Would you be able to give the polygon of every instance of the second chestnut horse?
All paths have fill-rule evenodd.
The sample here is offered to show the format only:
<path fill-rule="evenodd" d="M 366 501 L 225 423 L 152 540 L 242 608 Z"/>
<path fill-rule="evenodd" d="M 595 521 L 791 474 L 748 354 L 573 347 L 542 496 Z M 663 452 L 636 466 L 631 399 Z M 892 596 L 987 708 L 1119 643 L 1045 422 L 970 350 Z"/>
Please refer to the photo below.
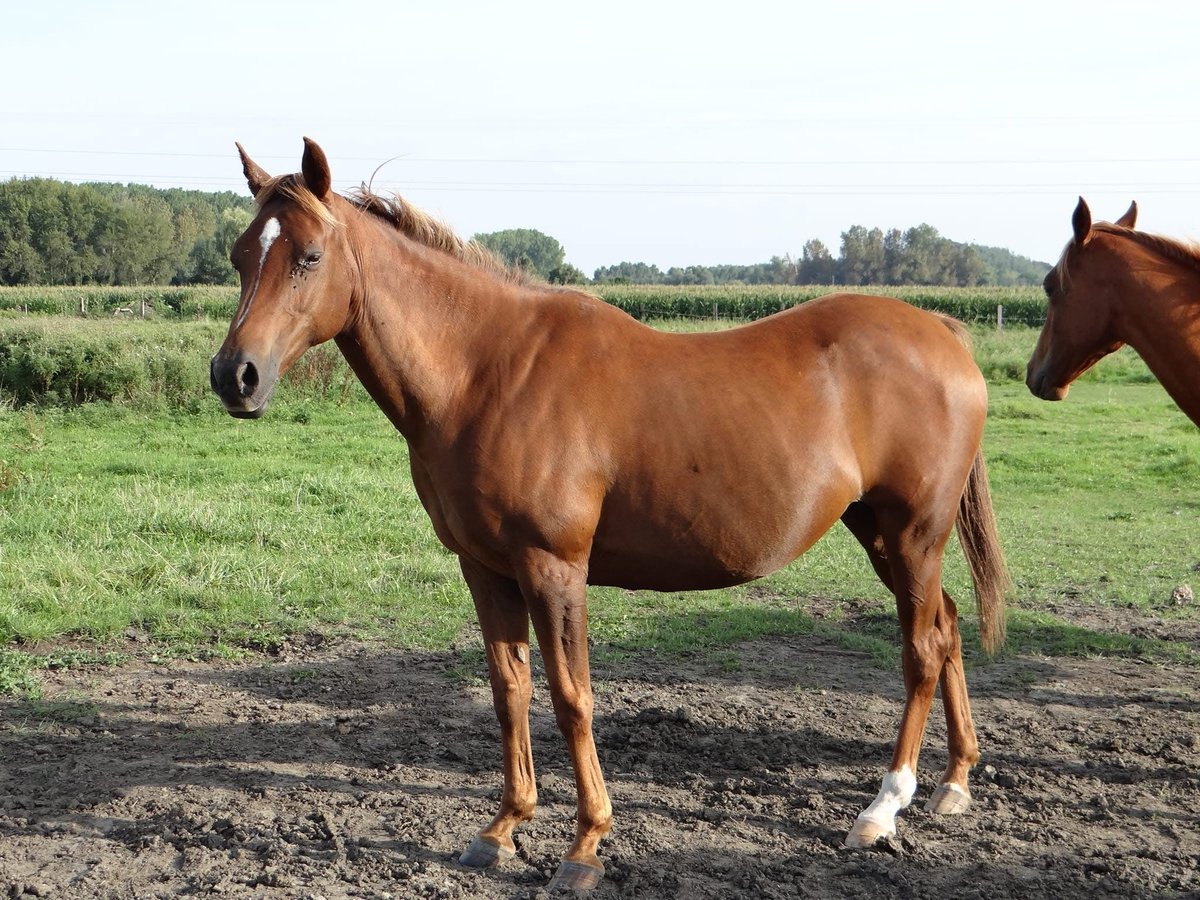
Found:
<path fill-rule="evenodd" d="M 1133 347 L 1184 413 L 1200 426 L 1200 247 L 1157 235 L 1135 230 L 1137 207 L 1135 202 L 1116 223 L 1093 223 L 1089 207 L 1081 196 L 1072 217 L 1073 235 L 1057 264 L 1043 281 L 1048 300 L 1047 318 L 1027 368 L 1027 385 L 1033 394 L 1047 400 L 1065 399 L 1071 383 L 1105 355 L 1127 344 Z"/>

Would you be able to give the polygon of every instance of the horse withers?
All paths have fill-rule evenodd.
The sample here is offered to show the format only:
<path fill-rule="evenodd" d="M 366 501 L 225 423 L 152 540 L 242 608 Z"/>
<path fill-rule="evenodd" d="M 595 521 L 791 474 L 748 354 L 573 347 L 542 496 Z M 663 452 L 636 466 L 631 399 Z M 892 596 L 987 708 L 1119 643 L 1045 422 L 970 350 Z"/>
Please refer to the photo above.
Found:
<path fill-rule="evenodd" d="M 613 820 L 593 738 L 593 701 L 588 662 L 586 587 L 592 584 L 671 591 L 724 587 L 761 577 L 792 561 L 841 519 L 862 545 L 878 576 L 897 598 L 906 699 L 892 760 L 878 795 L 854 822 L 845 843 L 860 848 L 895 832 L 897 814 L 915 796 L 918 753 L 936 687 L 941 685 L 948 729 L 948 764 L 926 807 L 938 813 L 960 813 L 969 806 L 968 771 L 980 756 L 968 702 L 955 604 L 940 585 L 944 546 L 956 524 L 976 590 L 983 644 L 993 650 L 1003 639 L 1004 570 L 980 447 L 988 396 L 959 324 L 890 298 L 834 295 L 722 333 L 683 335 L 654 331 L 590 294 L 532 282 L 403 201 L 361 191 L 347 198 L 334 193 L 326 154 L 306 138 L 300 173 L 272 178 L 238 148 L 259 212 L 231 252 L 242 283 L 239 305 L 210 370 L 213 387 L 232 416 L 262 416 L 280 375 L 309 347 L 333 339 L 374 400 L 407 440 L 412 478 L 438 537 L 458 558 L 481 625 L 503 752 L 503 786 L 499 810 L 460 857 L 469 866 L 492 866 L 514 856 L 513 829 L 533 816 L 537 799 L 528 718 L 531 691 L 529 624 L 540 647 L 556 719 L 569 748 L 577 790 L 577 830 L 551 885 L 589 889 L 604 873 L 596 849 Z"/>

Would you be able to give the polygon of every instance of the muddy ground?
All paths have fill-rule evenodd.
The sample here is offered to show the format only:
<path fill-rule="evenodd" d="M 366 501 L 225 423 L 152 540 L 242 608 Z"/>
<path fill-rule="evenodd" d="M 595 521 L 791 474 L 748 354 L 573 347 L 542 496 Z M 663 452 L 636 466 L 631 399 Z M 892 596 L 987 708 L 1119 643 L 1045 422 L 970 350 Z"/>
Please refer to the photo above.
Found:
<path fill-rule="evenodd" d="M 898 840 L 873 851 L 850 852 L 840 846 L 846 829 L 877 791 L 896 730 L 901 692 L 897 673 L 815 637 L 752 642 L 715 655 L 664 656 L 647 652 L 596 666 L 597 738 L 615 809 L 615 829 L 601 850 L 609 873 L 593 897 L 990 897 L 1200 897 L 1200 670 L 1132 661 L 1008 657 L 969 672 L 984 757 L 973 775 L 974 807 L 963 817 L 933 818 L 915 804 L 902 818 Z M 0 897 L 514 898 L 540 896 L 572 831 L 573 791 L 566 755 L 539 681 L 532 727 L 542 803 L 538 819 L 520 832 L 518 857 L 492 873 L 464 870 L 456 856 L 494 811 L 499 788 L 499 748 L 481 656 L 473 651 L 431 654 L 315 642 L 242 662 L 155 662 L 146 650 L 126 666 L 47 672 L 41 701 L 6 699 L 0 710 Z M 922 756 L 920 802 L 946 759 L 939 704 Z"/>

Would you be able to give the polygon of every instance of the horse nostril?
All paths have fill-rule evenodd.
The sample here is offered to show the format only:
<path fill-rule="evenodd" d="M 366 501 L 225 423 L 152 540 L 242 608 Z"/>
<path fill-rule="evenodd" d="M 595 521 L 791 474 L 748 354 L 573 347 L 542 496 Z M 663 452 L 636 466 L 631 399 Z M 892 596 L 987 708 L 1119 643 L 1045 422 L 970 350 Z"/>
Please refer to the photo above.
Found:
<path fill-rule="evenodd" d="M 216 357 L 214 356 L 210 361 L 210 386 L 215 393 L 219 393 L 216 371 Z"/>
<path fill-rule="evenodd" d="M 259 384 L 259 377 L 256 366 L 251 362 L 247 361 L 239 366 L 236 374 L 238 388 L 241 396 L 248 397 L 254 394 Z"/>

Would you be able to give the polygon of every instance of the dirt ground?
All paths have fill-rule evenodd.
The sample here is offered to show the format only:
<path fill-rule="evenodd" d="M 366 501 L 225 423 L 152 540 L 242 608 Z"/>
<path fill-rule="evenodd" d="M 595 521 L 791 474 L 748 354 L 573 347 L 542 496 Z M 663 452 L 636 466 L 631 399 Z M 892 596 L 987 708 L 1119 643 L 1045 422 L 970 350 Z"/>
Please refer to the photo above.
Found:
<path fill-rule="evenodd" d="M 901 696 L 898 674 L 816 638 L 756 641 L 716 655 L 669 656 L 646 653 L 595 667 L 598 743 L 615 810 L 615 830 L 601 847 L 608 875 L 592 897 L 956 897 L 1200 897 L 1200 670 L 1130 661 L 1005 658 L 968 673 L 984 757 L 973 775 L 974 807 L 963 817 L 934 818 L 919 809 L 946 757 L 939 703 L 927 737 L 917 803 L 903 815 L 897 840 L 871 851 L 845 851 L 841 840 L 855 816 L 875 795 L 896 732 Z M 539 898 L 572 832 L 573 792 L 568 761 L 541 682 L 535 696 L 533 735 L 542 804 L 537 819 L 518 833 L 519 856 L 491 873 L 465 870 L 455 858 L 494 811 L 500 782 L 497 731 L 479 654 L 398 652 L 350 643 L 324 645 L 316 641 L 238 663 L 156 662 L 146 654 L 124 666 L 48 672 L 41 702 L 6 700 L 0 710 L 0 897 L 127 898 L 198 896 L 285 898 Z"/>

